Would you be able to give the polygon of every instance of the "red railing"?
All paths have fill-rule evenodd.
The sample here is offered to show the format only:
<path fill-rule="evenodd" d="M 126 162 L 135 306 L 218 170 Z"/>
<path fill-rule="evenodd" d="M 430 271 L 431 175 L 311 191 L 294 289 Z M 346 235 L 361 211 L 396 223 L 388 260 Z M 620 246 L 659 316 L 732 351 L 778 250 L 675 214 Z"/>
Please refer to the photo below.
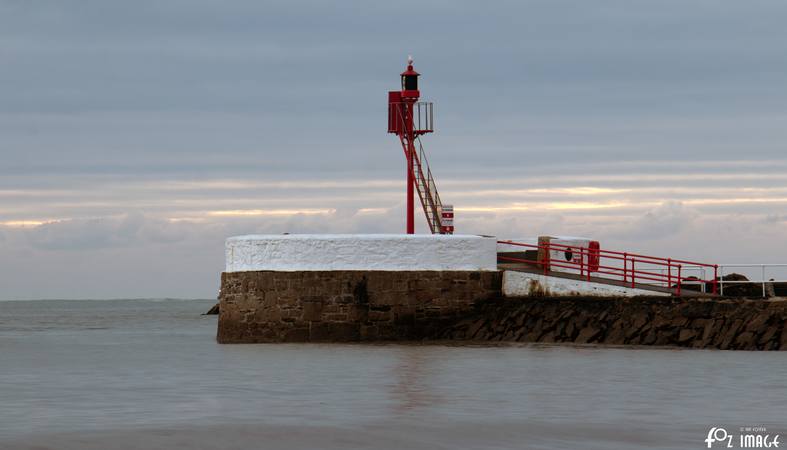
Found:
<path fill-rule="evenodd" d="M 709 283 L 713 294 L 718 293 L 718 265 L 708 264 L 676 259 L 656 257 L 632 253 L 613 251 L 552 243 L 536 244 L 519 243 L 510 241 L 498 241 L 499 244 L 517 246 L 538 251 L 539 257 L 534 260 L 518 258 L 499 254 L 498 259 L 505 261 L 533 264 L 541 267 L 546 275 L 553 268 L 575 271 L 590 281 L 592 276 L 599 278 L 618 280 L 629 284 L 633 289 L 638 284 L 652 285 L 671 288 L 675 290 L 676 295 L 681 295 L 681 285 L 700 285 L 702 292 Z M 713 278 L 708 280 L 703 277 L 683 276 L 683 266 L 695 268 L 713 270 Z M 550 257 L 553 250 L 572 256 L 562 259 Z"/>

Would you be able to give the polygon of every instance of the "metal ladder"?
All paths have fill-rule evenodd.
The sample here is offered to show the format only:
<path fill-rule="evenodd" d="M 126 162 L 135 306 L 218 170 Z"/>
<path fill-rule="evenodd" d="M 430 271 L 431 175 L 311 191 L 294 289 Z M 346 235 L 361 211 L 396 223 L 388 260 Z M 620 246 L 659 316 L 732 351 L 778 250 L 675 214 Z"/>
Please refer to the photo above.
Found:
<path fill-rule="evenodd" d="M 417 166 L 417 170 L 414 170 L 415 176 L 416 186 L 430 229 L 433 234 L 442 234 L 442 203 L 433 177 L 430 168 L 420 137 L 417 137 L 418 147 L 418 152 L 414 156 L 412 165 Z"/>
<path fill-rule="evenodd" d="M 413 155 L 412 165 L 411 169 L 413 173 L 415 182 L 415 186 L 429 226 L 432 234 L 443 234 L 441 221 L 442 217 L 442 203 L 433 177 L 428 162 L 420 137 L 416 136 L 416 140 L 418 144 L 418 149 Z M 404 138 L 400 136 L 406 157 L 407 142 Z"/>

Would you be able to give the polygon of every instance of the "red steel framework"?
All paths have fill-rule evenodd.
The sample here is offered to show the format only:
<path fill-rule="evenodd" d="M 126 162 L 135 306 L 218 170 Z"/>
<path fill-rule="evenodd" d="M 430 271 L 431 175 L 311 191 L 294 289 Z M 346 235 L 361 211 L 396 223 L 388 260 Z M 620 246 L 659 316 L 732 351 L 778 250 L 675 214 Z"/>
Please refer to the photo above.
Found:
<path fill-rule="evenodd" d="M 665 286 L 680 296 L 682 285 L 701 285 L 703 290 L 710 284 L 713 295 L 718 293 L 718 265 L 614 251 L 602 250 L 596 247 L 585 248 L 547 242 L 538 245 L 508 241 L 498 241 L 499 243 L 538 250 L 539 260 L 529 260 L 500 255 L 499 260 L 540 266 L 547 275 L 551 268 L 576 271 L 589 282 L 591 277 L 618 281 L 630 286 L 645 285 Z M 442 203 L 420 139 L 421 135 L 433 132 L 433 108 L 431 102 L 419 102 L 418 78 L 420 74 L 414 70 L 412 58 L 408 58 L 407 68 L 401 75 L 401 90 L 388 92 L 388 132 L 398 136 L 407 162 L 406 229 L 408 234 L 414 234 L 414 193 L 418 194 L 428 224 L 432 233 L 453 234 L 453 207 Z M 690 266 L 713 270 L 714 278 L 710 280 L 683 276 L 683 266 Z M 550 258 L 550 251 L 573 252 L 580 257 L 567 260 Z"/>
<path fill-rule="evenodd" d="M 712 294 L 718 294 L 718 265 L 714 265 L 683 260 L 657 257 L 631 253 L 573 246 L 553 243 L 535 244 L 520 243 L 509 241 L 498 241 L 498 243 L 538 250 L 539 257 L 535 260 L 525 259 L 499 255 L 500 260 L 517 263 L 534 264 L 541 267 L 546 275 L 552 267 L 577 271 L 589 282 L 592 277 L 622 281 L 634 288 L 638 285 L 654 285 L 674 289 L 675 294 L 679 296 L 683 285 L 711 286 Z M 714 275 L 712 280 L 683 276 L 682 268 L 689 265 L 713 270 Z M 568 260 L 550 258 L 550 252 L 555 250 L 561 252 L 571 252 L 581 257 Z"/>
<path fill-rule="evenodd" d="M 412 58 L 408 58 L 408 67 L 401 75 L 401 91 L 389 91 L 388 102 L 388 132 L 398 136 L 404 152 L 407 166 L 406 223 L 406 232 L 411 235 L 415 233 L 414 208 L 414 194 L 417 192 L 432 234 L 452 234 L 454 230 L 453 223 L 453 209 L 448 207 L 444 209 L 420 139 L 421 135 L 433 132 L 433 107 L 431 102 L 419 102 L 418 78 L 420 74 L 414 70 Z"/>

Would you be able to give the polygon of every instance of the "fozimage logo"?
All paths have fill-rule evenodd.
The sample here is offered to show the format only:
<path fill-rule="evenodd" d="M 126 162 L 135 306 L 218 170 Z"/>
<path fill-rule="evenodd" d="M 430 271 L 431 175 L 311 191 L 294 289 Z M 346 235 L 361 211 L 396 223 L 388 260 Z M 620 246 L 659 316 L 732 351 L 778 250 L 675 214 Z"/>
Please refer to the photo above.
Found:
<path fill-rule="evenodd" d="M 720 442 L 723 444 L 726 440 L 726 448 L 732 448 L 731 444 L 733 437 L 724 428 L 718 427 L 713 427 L 709 430 L 707 438 L 704 440 L 707 444 L 707 448 L 712 448 L 715 442 Z"/>
<path fill-rule="evenodd" d="M 779 441 L 780 435 L 777 434 L 772 436 L 768 433 L 766 428 L 761 426 L 748 426 L 739 428 L 740 434 L 736 435 L 728 432 L 725 428 L 719 427 L 711 427 L 705 440 L 708 448 L 738 448 L 742 449 L 749 448 L 779 448 Z"/>

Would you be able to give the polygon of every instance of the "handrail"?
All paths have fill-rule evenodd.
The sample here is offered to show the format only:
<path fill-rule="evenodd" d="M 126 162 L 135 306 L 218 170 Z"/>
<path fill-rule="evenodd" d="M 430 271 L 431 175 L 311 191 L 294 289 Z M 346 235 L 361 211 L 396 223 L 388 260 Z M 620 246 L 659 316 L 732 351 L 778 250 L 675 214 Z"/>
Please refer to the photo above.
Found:
<path fill-rule="evenodd" d="M 433 102 L 409 102 L 403 101 L 401 102 L 388 102 L 389 114 L 389 122 L 388 126 L 389 132 L 395 132 L 402 129 L 407 122 L 402 120 L 397 124 L 393 118 L 398 111 L 399 118 L 403 119 L 401 112 L 404 109 L 412 110 L 410 113 L 413 119 L 413 130 L 418 134 L 430 133 L 434 131 L 433 116 Z"/>
<path fill-rule="evenodd" d="M 777 267 L 783 267 L 787 268 L 787 264 L 719 264 L 720 276 L 719 280 L 720 286 L 720 294 L 723 295 L 725 282 L 724 277 L 726 267 L 727 268 L 744 268 L 749 267 L 761 269 L 761 280 L 730 280 L 725 283 L 729 285 L 744 284 L 761 284 L 762 288 L 762 297 L 768 297 L 767 292 L 767 285 L 775 283 L 787 283 L 787 279 L 783 280 L 778 280 L 774 279 L 766 280 L 766 276 L 765 274 L 766 268 Z"/>
<path fill-rule="evenodd" d="M 498 241 L 499 244 L 518 246 L 539 250 L 540 260 L 529 260 L 499 255 L 500 260 L 540 265 L 546 275 L 552 267 L 576 270 L 590 282 L 592 276 L 611 279 L 619 279 L 635 288 L 637 284 L 657 285 L 662 287 L 666 284 L 669 289 L 675 289 L 675 294 L 680 296 L 682 284 L 711 284 L 713 294 L 718 293 L 718 265 L 689 262 L 688 261 L 623 252 L 589 248 L 548 242 L 544 244 L 532 244 L 509 241 Z M 707 280 L 684 276 L 682 272 L 684 264 L 713 269 L 714 275 L 713 279 Z M 550 251 L 569 251 L 578 258 L 572 257 L 568 260 L 554 260 L 550 255 Z M 665 273 L 648 271 L 653 267 L 642 267 L 643 265 L 660 267 Z M 615 262 L 622 263 L 622 267 L 613 265 Z M 598 262 L 590 264 L 592 260 Z"/>
<path fill-rule="evenodd" d="M 419 169 L 424 163 L 427 171 L 427 186 L 426 188 L 429 193 L 435 194 L 429 198 L 432 200 L 432 206 L 434 217 L 436 217 L 438 230 L 442 224 L 442 219 L 441 215 L 442 203 L 433 177 L 431 171 L 429 163 L 421 141 L 419 136 L 415 136 L 419 146 L 419 153 L 418 157 L 419 163 Z"/>

